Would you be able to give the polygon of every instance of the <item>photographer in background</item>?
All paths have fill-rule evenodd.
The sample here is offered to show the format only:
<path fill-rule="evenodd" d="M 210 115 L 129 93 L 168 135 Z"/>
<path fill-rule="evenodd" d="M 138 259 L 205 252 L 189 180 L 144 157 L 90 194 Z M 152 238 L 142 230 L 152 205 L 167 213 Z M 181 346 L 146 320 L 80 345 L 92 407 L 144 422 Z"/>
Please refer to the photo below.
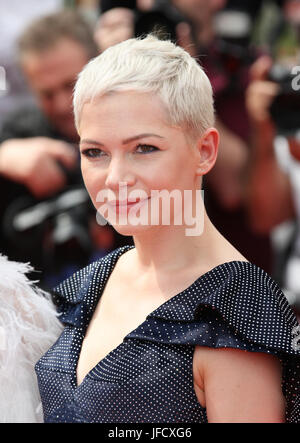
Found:
<path fill-rule="evenodd" d="M 19 42 L 19 59 L 29 85 L 36 99 L 37 106 L 32 108 L 23 108 L 12 114 L 7 116 L 0 136 L 1 212 L 0 239 L 1 252 L 7 255 L 13 260 L 29 262 L 39 272 L 35 277 L 47 289 L 89 262 L 96 251 L 103 249 L 103 254 L 115 246 L 111 227 L 97 225 L 94 211 L 91 206 L 81 178 L 77 138 L 72 109 L 72 96 L 74 83 L 78 74 L 89 59 L 97 54 L 97 50 L 90 27 L 80 14 L 68 9 L 43 17 L 32 23 L 21 36 Z"/>
<path fill-rule="evenodd" d="M 100 53 L 111 46 L 133 37 L 138 37 L 158 30 L 168 36 L 174 42 L 178 40 L 177 25 L 186 19 L 172 5 L 168 0 L 101 0 L 99 4 L 100 16 L 95 28 L 94 37 Z M 188 44 L 192 43 L 188 40 Z"/>
<path fill-rule="evenodd" d="M 300 124 L 299 110 L 300 106 L 300 96 L 295 67 L 300 64 L 300 32 L 300 1 L 283 1 L 283 9 L 285 20 L 278 29 L 283 30 L 284 34 L 273 40 L 272 57 L 264 56 L 257 60 L 253 66 L 251 72 L 252 80 L 247 91 L 247 108 L 252 122 L 252 142 L 253 148 L 249 172 L 249 180 L 247 188 L 247 195 L 249 215 L 253 229 L 259 233 L 272 233 L 280 224 L 283 229 L 287 229 L 282 223 L 290 220 L 295 222 L 286 243 L 278 252 L 274 273 L 274 277 L 282 287 L 288 297 L 291 304 L 300 312 L 300 279 L 299 275 L 300 263 L 300 142 L 299 136 Z"/>

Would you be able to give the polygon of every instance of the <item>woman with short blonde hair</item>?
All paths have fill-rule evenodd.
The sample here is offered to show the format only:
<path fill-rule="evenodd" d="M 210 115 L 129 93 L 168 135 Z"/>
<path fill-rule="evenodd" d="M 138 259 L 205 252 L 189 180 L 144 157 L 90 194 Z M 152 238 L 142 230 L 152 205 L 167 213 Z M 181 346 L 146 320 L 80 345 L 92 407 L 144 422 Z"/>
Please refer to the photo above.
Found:
<path fill-rule="evenodd" d="M 55 298 L 65 329 L 58 340 L 36 365 L 45 422 L 51 422 L 199 423 L 212 422 L 299 422 L 299 350 L 294 336 L 298 323 L 283 294 L 271 277 L 240 254 L 214 227 L 206 213 L 201 191 L 202 179 L 213 167 L 217 158 L 219 136 L 214 124 L 212 88 L 203 70 L 189 54 L 169 41 L 159 41 L 154 35 L 141 39 L 131 39 L 110 48 L 88 63 L 79 76 L 74 92 L 74 107 L 77 130 L 80 136 L 81 168 L 86 187 L 99 215 L 98 222 L 110 222 L 120 234 L 133 236 L 134 245 L 119 248 L 75 274 L 55 289 Z"/>

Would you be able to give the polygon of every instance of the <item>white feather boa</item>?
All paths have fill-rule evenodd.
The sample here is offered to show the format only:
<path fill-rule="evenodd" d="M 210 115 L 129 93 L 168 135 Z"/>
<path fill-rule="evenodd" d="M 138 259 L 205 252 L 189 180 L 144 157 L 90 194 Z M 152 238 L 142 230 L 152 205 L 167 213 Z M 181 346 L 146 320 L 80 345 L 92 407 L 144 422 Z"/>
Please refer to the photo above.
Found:
<path fill-rule="evenodd" d="M 13 423 L 42 422 L 42 410 L 34 367 L 35 363 L 49 348 L 55 342 L 62 330 L 62 326 L 58 319 L 57 313 L 49 295 L 40 289 L 24 275 L 33 270 L 29 264 L 13 262 L 0 254 L 0 423 Z"/>

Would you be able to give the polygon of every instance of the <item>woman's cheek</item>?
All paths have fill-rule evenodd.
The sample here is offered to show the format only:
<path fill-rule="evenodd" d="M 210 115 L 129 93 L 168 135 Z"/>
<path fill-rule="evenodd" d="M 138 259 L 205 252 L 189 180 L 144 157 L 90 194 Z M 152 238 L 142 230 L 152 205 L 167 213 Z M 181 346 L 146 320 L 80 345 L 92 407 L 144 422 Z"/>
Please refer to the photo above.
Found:
<path fill-rule="evenodd" d="M 100 186 L 99 182 L 90 182 L 88 185 L 87 189 L 90 196 L 95 207 L 96 206 L 100 204 L 98 203 L 97 202 L 99 193 L 101 190 L 101 184 Z"/>
<path fill-rule="evenodd" d="M 101 188 L 101 186 L 99 182 L 99 178 L 97 179 L 94 174 L 90 171 L 88 172 L 87 168 L 82 168 L 82 174 L 84 182 L 87 192 L 88 192 L 93 203 L 95 206 L 96 202 L 97 194 L 98 194 Z"/>

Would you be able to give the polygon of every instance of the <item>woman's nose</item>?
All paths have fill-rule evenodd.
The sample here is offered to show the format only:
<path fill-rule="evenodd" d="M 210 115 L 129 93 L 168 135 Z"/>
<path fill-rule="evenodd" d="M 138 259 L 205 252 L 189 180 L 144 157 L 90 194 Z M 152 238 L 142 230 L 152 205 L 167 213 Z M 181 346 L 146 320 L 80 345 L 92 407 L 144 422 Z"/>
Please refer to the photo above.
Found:
<path fill-rule="evenodd" d="M 130 186 L 134 185 L 135 181 L 135 177 L 133 171 L 131 171 L 127 162 L 124 158 L 119 158 L 117 159 L 111 159 L 107 174 L 106 180 L 105 181 L 105 185 L 107 189 L 117 190 L 121 186 Z"/>

